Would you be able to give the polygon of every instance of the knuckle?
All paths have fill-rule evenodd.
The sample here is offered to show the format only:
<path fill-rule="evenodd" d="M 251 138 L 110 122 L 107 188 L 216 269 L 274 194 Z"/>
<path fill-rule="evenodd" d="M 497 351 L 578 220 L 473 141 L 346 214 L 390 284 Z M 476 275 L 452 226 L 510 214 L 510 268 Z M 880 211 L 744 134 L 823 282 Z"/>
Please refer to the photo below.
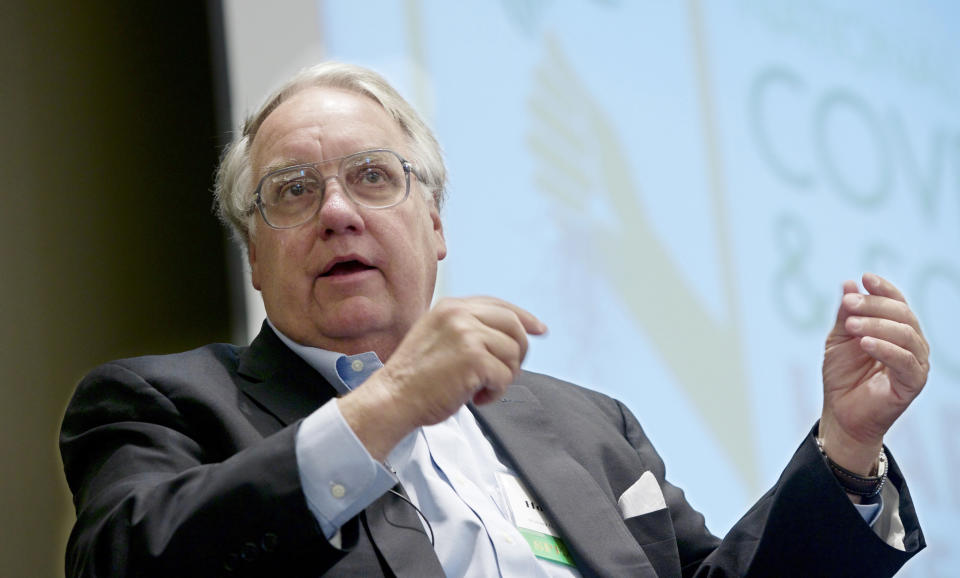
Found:
<path fill-rule="evenodd" d="M 924 375 L 924 366 L 923 362 L 915 357 L 912 357 L 912 367 L 915 373 L 919 375 Z"/>
<path fill-rule="evenodd" d="M 896 313 L 898 318 L 906 320 L 909 322 L 914 321 L 915 319 L 913 312 L 907 304 L 901 301 L 893 301 Z"/>
<path fill-rule="evenodd" d="M 491 380 L 489 388 L 498 395 L 504 393 L 508 385 L 512 380 L 512 374 L 502 369 L 498 371 L 495 379 Z"/>
<path fill-rule="evenodd" d="M 497 389 L 501 392 L 505 391 L 508 385 L 513 381 L 514 373 L 510 367 L 501 364 L 497 369 L 497 377 L 496 381 Z"/>
<path fill-rule="evenodd" d="M 455 312 L 447 314 L 444 318 L 445 326 L 452 332 L 455 340 L 460 343 L 470 343 L 475 339 L 472 324 L 469 319 Z"/>
<path fill-rule="evenodd" d="M 513 345 L 514 349 L 513 354 L 510 358 L 510 366 L 515 372 L 518 371 L 526 353 L 526 344 L 514 342 Z"/>
<path fill-rule="evenodd" d="M 451 307 L 455 307 L 459 305 L 463 300 L 458 298 L 452 297 L 442 297 L 436 302 L 435 308 L 441 309 Z"/>
<path fill-rule="evenodd" d="M 462 316 L 468 309 L 466 305 L 462 300 L 453 298 L 443 298 L 434 306 L 433 310 L 440 318 L 447 319 L 456 318 Z"/>
<path fill-rule="evenodd" d="M 898 327 L 899 337 L 900 341 L 904 344 L 911 344 L 916 342 L 916 337 L 915 333 L 912 328 L 908 325 L 904 324 L 899 324 Z"/>
<path fill-rule="evenodd" d="M 451 298 L 442 298 L 437 301 L 433 307 L 431 312 L 435 315 L 442 316 L 448 311 L 451 306 Z"/>
<path fill-rule="evenodd" d="M 482 358 L 487 352 L 486 344 L 483 336 L 476 331 L 472 331 L 468 328 L 464 327 L 462 331 L 458 332 L 457 337 L 457 342 L 462 352 L 471 357 Z"/>
<path fill-rule="evenodd" d="M 478 377 L 482 382 L 486 376 L 487 378 L 487 362 L 483 355 L 478 355 L 474 354 L 472 355 L 468 355 L 464 361 L 465 365 L 468 369 L 470 374 Z"/>

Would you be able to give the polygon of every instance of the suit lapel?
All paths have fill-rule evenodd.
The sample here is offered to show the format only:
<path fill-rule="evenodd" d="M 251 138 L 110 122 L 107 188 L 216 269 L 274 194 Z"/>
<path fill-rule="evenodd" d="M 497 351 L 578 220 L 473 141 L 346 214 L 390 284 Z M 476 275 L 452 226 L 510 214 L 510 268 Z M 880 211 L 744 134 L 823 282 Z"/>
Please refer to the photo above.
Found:
<path fill-rule="evenodd" d="M 416 578 L 435 576 L 443 576 L 444 572 L 435 551 L 413 506 L 389 491 L 368 507 L 363 513 L 363 523 L 381 557 L 389 566 L 394 575 L 401 578 L 405 577 Z M 393 490 L 405 495 L 401 484 L 397 484 Z"/>
<path fill-rule="evenodd" d="M 240 357 L 238 369 L 241 390 L 263 409 L 285 426 L 305 417 L 335 396 L 337 391 L 315 370 L 282 342 L 265 322 L 260 333 L 250 346 Z M 404 500 L 388 492 L 373 503 L 361 515 L 362 523 L 369 535 L 372 544 L 394 575 L 404 577 L 442 576 L 443 570 L 415 510 Z M 393 489 L 403 494 L 402 486 L 398 485 Z"/>
<path fill-rule="evenodd" d="M 583 576 L 657 576 L 643 551 L 624 524 L 619 512 L 586 469 L 569 455 L 540 403 L 524 385 L 512 385 L 501 401 L 471 409 L 494 440 L 502 456 L 506 457 L 559 530 L 574 558 Z"/>
<path fill-rule="evenodd" d="M 324 378 L 299 356 L 284 345 L 265 322 L 260 334 L 240 356 L 238 369 L 241 379 L 239 385 L 242 391 L 263 409 L 271 414 L 285 426 L 305 417 L 324 403 L 336 395 L 336 391 Z"/>

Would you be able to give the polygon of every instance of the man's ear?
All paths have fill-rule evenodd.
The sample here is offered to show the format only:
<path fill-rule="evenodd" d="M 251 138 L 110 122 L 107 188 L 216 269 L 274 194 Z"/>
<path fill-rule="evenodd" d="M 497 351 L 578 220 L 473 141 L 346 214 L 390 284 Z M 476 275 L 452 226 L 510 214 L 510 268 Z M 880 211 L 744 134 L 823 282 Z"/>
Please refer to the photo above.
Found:
<path fill-rule="evenodd" d="M 253 287 L 257 290 L 261 290 L 261 285 L 258 272 L 256 249 L 256 245 L 252 233 L 248 236 L 247 245 L 247 257 L 251 272 L 251 278 Z"/>
<path fill-rule="evenodd" d="M 437 252 L 437 260 L 439 261 L 444 259 L 447 253 L 442 221 L 438 210 L 435 203 L 431 203 L 430 216 L 432 221 L 435 238 L 435 244 Z"/>

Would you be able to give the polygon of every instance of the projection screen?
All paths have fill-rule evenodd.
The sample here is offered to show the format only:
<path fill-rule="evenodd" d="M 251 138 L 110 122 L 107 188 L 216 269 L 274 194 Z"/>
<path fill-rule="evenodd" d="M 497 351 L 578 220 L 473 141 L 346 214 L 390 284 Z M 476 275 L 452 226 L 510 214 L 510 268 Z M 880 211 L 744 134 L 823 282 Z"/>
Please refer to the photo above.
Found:
<path fill-rule="evenodd" d="M 932 345 L 932 368 L 927 389 L 886 440 L 905 473 L 930 547 L 903 570 L 903 576 L 949 576 L 960 566 L 960 491 L 960 243 L 960 67 L 954 26 L 960 11 L 953 3 L 834 2 L 553 0 L 351 2 L 229 0 L 224 2 L 233 117 L 237 123 L 273 86 L 301 67 L 326 58 L 360 63 L 383 73 L 430 122 L 445 150 L 452 183 L 443 221 L 450 254 L 441 266 L 438 296 L 495 295 L 528 308 L 550 325 L 549 335 L 533 340 L 525 366 L 617 396 L 633 410 L 667 462 L 667 473 L 721 535 L 775 479 L 820 412 L 822 347 L 839 302 L 842 281 L 869 271 L 887 276 L 904 290 Z M 255 335 L 264 316 L 259 294 L 248 288 L 248 331 Z"/>

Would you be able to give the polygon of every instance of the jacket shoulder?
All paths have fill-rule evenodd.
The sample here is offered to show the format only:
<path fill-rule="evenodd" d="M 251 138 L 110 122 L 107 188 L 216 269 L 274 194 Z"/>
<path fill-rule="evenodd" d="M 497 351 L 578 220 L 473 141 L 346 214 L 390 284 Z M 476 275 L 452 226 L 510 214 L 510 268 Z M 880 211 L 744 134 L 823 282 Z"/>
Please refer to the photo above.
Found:
<path fill-rule="evenodd" d="M 188 351 L 171 354 L 134 357 L 110 361 L 94 368 L 79 382 L 64 415 L 63 432 L 89 427 L 93 423 L 107 423 L 122 419 L 153 422 L 180 415 L 183 408 L 208 407 L 229 407 L 237 397 L 239 358 L 245 348 L 227 344 L 211 344 Z"/>
<path fill-rule="evenodd" d="M 533 396 L 547 409 L 560 415 L 570 412 L 598 412 L 605 418 L 614 423 L 622 424 L 626 410 L 621 402 L 601 392 L 548 375 L 524 370 L 519 375 L 515 383 L 528 389 Z"/>
<path fill-rule="evenodd" d="M 111 361 L 94 368 L 89 374 L 95 374 L 123 369 L 130 371 L 146 379 L 186 375 L 196 376 L 198 371 L 211 370 L 217 367 L 235 371 L 239 363 L 239 359 L 246 347 L 223 343 L 212 343 L 191 350 L 170 354 L 150 355 L 125 358 Z"/>

